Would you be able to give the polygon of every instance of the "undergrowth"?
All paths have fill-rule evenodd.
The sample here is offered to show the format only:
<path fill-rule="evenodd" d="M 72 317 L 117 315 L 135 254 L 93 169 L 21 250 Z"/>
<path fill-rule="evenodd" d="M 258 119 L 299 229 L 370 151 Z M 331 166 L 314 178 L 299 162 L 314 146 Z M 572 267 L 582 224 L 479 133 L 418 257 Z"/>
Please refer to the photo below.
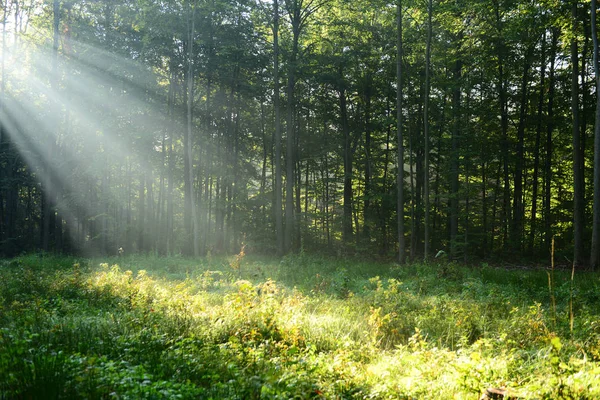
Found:
<path fill-rule="evenodd" d="M 30 256 L 0 262 L 0 398 L 12 399 L 39 398 L 198 399 L 381 398 L 430 399 L 477 398 L 486 387 L 507 388 L 514 398 L 553 399 L 600 399 L 600 282 L 597 275 L 577 272 L 572 291 L 569 273 L 556 272 L 552 293 L 556 312 L 555 316 L 545 271 L 507 271 L 487 266 L 469 268 L 453 264 L 399 266 L 387 264 L 325 259 L 302 254 L 277 260 L 252 258 L 243 254 L 233 258 L 188 259 L 180 258 L 126 257 L 101 260 Z M 570 326 L 570 299 L 573 303 L 573 330 Z"/>

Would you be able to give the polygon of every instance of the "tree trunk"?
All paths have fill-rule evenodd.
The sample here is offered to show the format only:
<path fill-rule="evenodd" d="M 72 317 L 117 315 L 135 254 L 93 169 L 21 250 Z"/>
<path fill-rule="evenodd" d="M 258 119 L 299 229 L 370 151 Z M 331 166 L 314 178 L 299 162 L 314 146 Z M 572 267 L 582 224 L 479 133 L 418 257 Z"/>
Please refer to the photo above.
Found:
<path fill-rule="evenodd" d="M 193 128 L 192 124 L 193 94 L 194 68 L 193 63 L 194 51 L 193 47 L 195 34 L 195 12 L 196 4 L 192 4 L 188 3 L 188 7 L 191 7 L 191 12 L 188 8 L 188 50 L 187 93 L 187 127 L 184 148 L 185 158 L 184 162 L 185 164 L 184 173 L 185 185 L 186 209 L 190 208 L 186 214 L 192 219 L 188 223 L 188 232 L 191 242 L 189 250 L 196 258 L 199 254 L 199 244 L 197 220 L 195 202 L 193 190 L 193 169 L 192 140 Z"/>
<path fill-rule="evenodd" d="M 494 4 L 497 29 L 497 37 L 495 41 L 495 49 L 497 54 L 498 66 L 497 89 L 498 87 L 501 118 L 501 123 L 502 139 L 501 143 L 503 168 L 503 201 L 501 217 L 502 225 L 503 246 L 506 246 L 508 239 L 508 222 L 510 219 L 510 194 L 509 171 L 509 150 L 508 127 L 508 110 L 507 93 L 504 70 L 504 61 L 506 56 L 506 52 L 503 33 L 502 18 L 499 1 L 494 0 Z"/>
<path fill-rule="evenodd" d="M 143 253 L 146 245 L 145 240 L 145 218 L 146 214 L 145 207 L 146 203 L 145 198 L 145 174 L 142 173 L 139 178 L 139 192 L 138 201 L 139 199 L 138 208 L 138 219 L 137 223 L 138 227 L 138 234 L 137 247 L 138 251 Z"/>
<path fill-rule="evenodd" d="M 275 219 L 275 230 L 278 255 L 283 255 L 285 250 L 284 245 L 283 217 L 282 212 L 282 147 L 281 117 L 280 102 L 279 63 L 279 46 L 278 42 L 279 16 L 278 0 L 273 0 L 273 28 L 274 70 L 274 93 L 273 97 L 275 113 L 275 205 L 274 209 Z"/>
<path fill-rule="evenodd" d="M 528 244 L 528 253 L 533 254 L 535 243 L 535 238 L 537 231 L 537 207 L 539 187 L 539 175 L 540 153 L 541 134 L 543 121 L 543 110 L 545 86 L 546 56 L 545 57 L 546 43 L 546 33 L 544 32 L 542 36 L 541 51 L 540 74 L 540 86 L 538 102 L 537 117 L 536 134 L 534 152 L 534 163 L 533 178 L 532 197 L 531 220 L 531 225 Z"/>
<path fill-rule="evenodd" d="M 451 142 L 452 150 L 451 156 L 450 179 L 451 190 L 450 197 L 450 256 L 453 260 L 458 256 L 457 243 L 458 238 L 459 190 L 459 141 L 461 126 L 461 89 L 460 82 L 462 78 L 462 61 L 456 60 L 454 65 L 453 78 L 452 100 L 453 126 Z"/>
<path fill-rule="evenodd" d="M 522 79 L 521 84 L 521 94 L 519 120 L 517 132 L 518 138 L 514 182 L 513 219 L 512 223 L 511 242 L 513 251 L 519 254 L 522 249 L 524 209 L 523 200 L 523 180 L 524 158 L 524 145 L 526 118 L 528 99 L 527 101 L 529 78 L 529 73 L 531 64 L 530 60 L 534 47 L 532 44 L 527 50 L 524 62 Z"/>
<path fill-rule="evenodd" d="M 339 72 L 340 86 L 339 90 L 340 114 L 344 142 L 344 158 L 343 162 L 344 172 L 343 203 L 343 241 L 346 245 L 351 242 L 353 233 L 352 224 L 352 164 L 352 146 L 347 111 L 347 104 L 346 93 L 343 80 L 343 73 L 340 66 Z"/>
<path fill-rule="evenodd" d="M 54 226 L 53 221 L 53 217 L 54 213 L 52 201 L 53 196 L 51 192 L 53 186 L 51 180 L 52 173 L 48 172 L 46 175 L 46 179 L 43 185 L 43 197 L 42 206 L 43 212 L 42 243 L 42 247 L 45 252 L 50 251 L 51 230 Z M 59 31 L 60 15 L 60 0 L 53 0 L 53 40 L 52 69 L 51 84 L 54 91 L 58 91 L 58 52 L 60 35 Z M 47 158 L 46 162 L 51 163 L 54 158 L 54 153 L 55 141 L 50 135 L 47 151 Z M 57 125 L 54 129 L 58 129 Z"/>
<path fill-rule="evenodd" d="M 398 236 L 398 261 L 401 265 L 405 260 L 405 254 L 404 211 L 404 144 L 402 124 L 403 101 L 402 80 L 402 60 L 403 56 L 402 23 L 402 1 L 398 0 L 397 7 L 397 43 L 396 68 L 397 90 L 397 158 L 398 171 L 397 172 L 397 214 Z"/>
<path fill-rule="evenodd" d="M 428 0 L 428 27 L 426 51 L 425 70 L 426 81 L 425 84 L 425 95 L 423 120 L 424 124 L 424 210 L 425 214 L 424 231 L 424 260 L 427 261 L 429 256 L 430 236 L 430 212 L 429 189 L 429 118 L 428 114 L 429 110 L 430 80 L 430 66 L 431 52 L 432 30 L 432 0 Z"/>
<path fill-rule="evenodd" d="M 365 99 L 364 121 L 365 139 L 364 181 L 365 186 L 364 191 L 363 222 L 363 232 L 362 236 L 368 244 L 371 234 L 372 215 L 371 204 L 371 198 L 373 194 L 372 181 L 372 158 L 371 151 L 372 143 L 371 120 L 371 86 L 372 82 L 370 74 L 364 79 L 367 79 L 366 87 L 364 95 Z"/>
<path fill-rule="evenodd" d="M 547 254 L 550 254 L 551 243 L 553 235 L 552 228 L 551 203 L 552 157 L 553 149 L 552 142 L 552 138 L 554 127 L 554 104 L 555 82 L 555 65 L 559 33 L 558 29 L 552 29 L 552 36 L 550 62 L 549 83 L 549 87 L 547 115 L 548 121 L 546 133 L 545 159 L 544 168 L 544 227 L 545 235 L 544 246 Z"/>
<path fill-rule="evenodd" d="M 293 243 L 294 221 L 294 203 L 293 199 L 294 193 L 294 167 L 295 163 L 294 156 L 295 132 L 294 118 L 295 104 L 295 78 L 296 58 L 298 50 L 298 38 L 299 32 L 294 28 L 293 47 L 288 67 L 288 87 L 287 85 L 288 99 L 286 129 L 287 133 L 286 144 L 286 190 L 285 223 L 284 246 L 285 252 L 289 252 L 292 248 Z"/>
<path fill-rule="evenodd" d="M 571 86 L 571 102 L 573 142 L 573 162 L 574 184 L 574 215 L 573 219 L 574 239 L 574 263 L 575 267 L 579 267 L 584 264 L 583 257 L 583 242 L 584 206 L 585 208 L 582 180 L 583 175 L 581 147 L 580 142 L 579 109 L 579 94 L 578 45 L 575 33 L 571 40 L 571 73 L 572 77 Z M 578 1 L 574 0 L 572 6 L 572 13 L 573 29 L 576 33 L 578 27 L 577 6 Z"/>
<path fill-rule="evenodd" d="M 591 0 L 591 23 L 593 43 L 593 57 L 596 91 L 597 92 L 594 132 L 594 163 L 593 196 L 593 211 L 592 234 L 591 250 L 590 265 L 594 270 L 598 269 L 600 262 L 600 94 L 600 81 L 599 50 L 597 26 L 596 20 L 597 8 L 597 0 Z"/>

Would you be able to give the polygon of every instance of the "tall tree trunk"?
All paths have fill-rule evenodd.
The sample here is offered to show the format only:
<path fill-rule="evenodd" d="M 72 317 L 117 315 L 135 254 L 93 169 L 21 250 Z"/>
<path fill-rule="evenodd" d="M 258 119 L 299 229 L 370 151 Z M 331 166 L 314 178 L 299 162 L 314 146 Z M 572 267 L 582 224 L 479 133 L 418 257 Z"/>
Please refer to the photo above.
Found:
<path fill-rule="evenodd" d="M 503 169 L 503 201 L 501 217 L 502 225 L 503 246 L 507 246 L 508 236 L 508 222 L 510 219 L 510 194 L 509 171 L 509 150 L 508 127 L 508 105 L 505 73 L 504 72 L 504 62 L 506 55 L 506 45 L 504 41 L 503 22 L 503 17 L 500 11 L 500 4 L 498 0 L 494 0 L 494 5 L 497 28 L 497 36 L 495 40 L 495 48 L 498 61 L 498 69 L 497 86 L 498 90 L 501 116 L 501 124 L 502 138 L 501 142 Z"/>
<path fill-rule="evenodd" d="M 288 87 L 287 85 L 288 99 L 286 129 L 287 133 L 286 144 L 286 190 L 285 223 L 284 246 L 285 252 L 291 251 L 293 243 L 293 234 L 295 225 L 294 208 L 294 167 L 295 163 L 294 156 L 295 132 L 294 116 L 295 106 L 295 85 L 296 61 L 298 49 L 299 31 L 299 21 L 297 21 L 298 26 L 293 26 L 293 43 L 288 68 Z"/>
<path fill-rule="evenodd" d="M 398 261 L 401 265 L 405 260 L 405 251 L 404 214 L 404 144 L 402 124 L 403 101 L 402 73 L 403 44 L 402 35 L 403 31 L 402 22 L 402 1 L 398 0 L 397 7 L 397 41 L 396 46 L 397 50 L 396 61 L 397 96 L 396 95 L 397 109 L 397 162 L 398 166 L 397 177 L 397 215 L 398 237 Z"/>
<path fill-rule="evenodd" d="M 460 82 L 462 78 L 462 64 L 461 60 L 456 60 L 454 65 L 453 76 L 452 102 L 453 122 L 453 126 L 451 142 L 452 151 L 451 156 L 450 179 L 451 190 L 450 197 L 450 255 L 453 260 L 458 256 L 457 243 L 458 238 L 459 190 L 459 141 L 461 126 L 461 89 Z"/>
<path fill-rule="evenodd" d="M 0 242 L 5 244 L 4 249 L 0 254 L 8 257 L 12 256 L 12 236 L 9 232 L 10 223 L 13 217 L 5 204 L 4 198 L 10 196 L 10 190 L 7 190 L 6 196 L 4 193 L 4 188 L 0 187 Z M 0 119 L 4 119 L 6 96 L 5 98 L 6 84 L 6 25 L 8 13 L 9 0 L 3 0 L 2 38 L 1 71 L 0 96 Z M 6 134 L 5 129 L 4 122 L 0 120 L 0 157 L 7 157 L 10 151 L 10 143 Z M 5 175 L 7 175 L 6 182 L 10 173 L 8 165 L 0 164 L 0 183 L 5 183 Z"/>
<path fill-rule="evenodd" d="M 53 186 L 51 180 L 52 173 L 49 172 L 44 183 L 44 188 L 42 196 L 43 207 L 42 247 L 45 252 L 50 251 L 51 230 L 53 227 L 54 213 L 52 201 L 52 195 L 51 191 Z M 58 91 L 58 52 L 60 35 L 59 31 L 60 15 L 60 0 L 53 0 L 53 42 L 52 65 L 52 74 L 51 81 L 52 89 Z M 55 140 L 50 135 L 47 151 L 48 157 L 46 161 L 49 163 L 53 161 L 54 155 Z M 58 129 L 57 125 L 54 129 Z"/>
<path fill-rule="evenodd" d="M 600 94 L 600 82 L 599 49 L 596 17 L 597 11 L 597 0 L 591 0 L 591 24 L 593 43 L 593 57 L 596 91 L 596 106 L 594 132 L 594 163 L 593 196 L 593 211 L 592 234 L 590 265 L 595 271 L 600 265 Z"/>
<path fill-rule="evenodd" d="M 347 111 L 347 105 L 346 92 L 343 80 L 343 72 L 340 66 L 339 72 L 340 86 L 338 95 L 340 104 L 340 115 L 344 142 L 344 158 L 343 162 L 344 174 L 343 199 L 343 240 L 346 245 L 351 242 L 353 233 L 352 224 L 352 173 L 352 146 Z"/>
<path fill-rule="evenodd" d="M 416 179 L 414 168 L 414 155 L 413 134 L 410 123 L 407 123 L 408 131 L 407 131 L 409 143 L 408 142 L 409 148 L 409 168 L 410 190 L 410 238 L 409 258 L 412 263 L 416 258 L 416 252 L 417 236 L 416 232 L 418 224 L 417 219 L 417 214 L 416 210 L 417 206 L 417 192 L 415 188 L 415 183 Z M 409 115 L 409 121 L 410 119 L 410 113 Z"/>
<path fill-rule="evenodd" d="M 429 110 L 430 80 L 430 69 L 432 30 L 432 0 L 428 0 L 428 27 L 426 51 L 425 70 L 425 74 L 426 78 L 425 87 L 424 116 L 423 114 L 424 130 L 424 202 L 425 219 L 424 226 L 424 259 L 426 262 L 429 256 L 430 236 L 430 213 L 429 190 L 429 118 L 428 114 Z"/>
<path fill-rule="evenodd" d="M 524 209 L 523 200 L 523 180 L 524 158 L 524 145 L 526 118 L 528 99 L 528 94 L 529 74 L 531 63 L 531 56 L 535 45 L 531 45 L 526 52 L 523 69 L 521 85 L 521 94 L 519 120 L 517 132 L 518 138 L 514 180 L 513 219 L 511 237 L 512 249 L 518 253 L 522 250 Z"/>
<path fill-rule="evenodd" d="M 371 151 L 372 143 L 371 120 L 371 87 L 372 83 L 371 76 L 368 74 L 366 78 L 367 80 L 364 97 L 365 97 L 364 123 L 365 137 L 365 149 L 364 172 L 364 196 L 363 219 L 363 236 L 368 244 L 371 234 L 372 215 L 371 204 L 371 198 L 373 194 L 372 183 L 372 158 Z"/>
<path fill-rule="evenodd" d="M 552 228 L 551 203 L 552 159 L 553 148 L 552 143 L 552 138 L 554 127 L 554 105 L 555 83 L 555 64 L 557 52 L 558 38 L 560 33 L 557 28 L 553 28 L 552 33 L 549 80 L 549 88 L 547 112 L 547 116 L 548 120 L 546 134 L 545 156 L 544 169 L 544 229 L 545 235 L 544 246 L 547 254 L 549 254 L 553 235 Z"/>
<path fill-rule="evenodd" d="M 166 237 L 166 251 L 167 255 L 171 255 L 173 253 L 174 213 L 173 197 L 174 181 L 174 176 L 175 162 L 173 150 L 173 137 L 175 125 L 175 103 L 176 99 L 175 82 L 175 77 L 173 72 L 171 72 L 170 81 L 170 101 L 169 108 L 171 132 L 169 135 L 168 154 L 168 166 L 167 189 Z"/>
<path fill-rule="evenodd" d="M 540 85 L 538 102 L 537 117 L 536 134 L 534 152 L 534 163 L 533 178 L 532 197 L 531 220 L 531 226 L 528 244 L 528 253 L 533 254 L 535 243 L 535 238 L 537 231 L 537 213 L 539 185 L 540 144 L 543 119 L 543 112 L 545 85 L 546 59 L 546 32 L 544 32 L 542 36 L 541 51 L 540 74 Z"/>
<path fill-rule="evenodd" d="M 572 4 L 573 38 L 571 40 L 571 66 L 572 70 L 571 93 L 571 106 L 573 130 L 573 161 L 574 183 L 574 215 L 573 219 L 574 239 L 574 265 L 577 267 L 584 265 L 583 254 L 584 203 L 583 183 L 582 178 L 583 176 L 581 147 L 580 142 L 579 109 L 579 95 L 578 44 L 576 35 L 578 24 L 577 7 L 578 1 L 574 0 Z"/>
<path fill-rule="evenodd" d="M 185 197 L 188 198 L 186 205 L 189 209 L 189 214 L 191 221 L 188 225 L 191 231 L 187 231 L 191 241 L 190 251 L 196 258 L 199 254 L 199 247 L 198 226 L 193 188 L 193 167 L 192 144 L 193 125 L 192 124 L 192 115 L 194 94 L 193 89 L 194 74 L 193 57 L 194 57 L 193 48 L 195 33 L 195 14 L 196 4 L 187 4 L 192 10 L 188 9 L 188 49 L 187 92 L 187 125 L 185 142 L 184 146 L 185 160 L 184 176 L 185 180 Z"/>
<path fill-rule="evenodd" d="M 279 15 L 278 0 L 273 0 L 273 28 L 274 70 L 274 93 L 273 97 L 275 113 L 275 205 L 274 209 L 275 219 L 275 231 L 276 235 L 277 251 L 280 256 L 284 254 L 284 237 L 282 207 L 282 142 L 281 121 L 280 98 L 279 65 L 279 46 L 278 42 L 279 20 Z"/>

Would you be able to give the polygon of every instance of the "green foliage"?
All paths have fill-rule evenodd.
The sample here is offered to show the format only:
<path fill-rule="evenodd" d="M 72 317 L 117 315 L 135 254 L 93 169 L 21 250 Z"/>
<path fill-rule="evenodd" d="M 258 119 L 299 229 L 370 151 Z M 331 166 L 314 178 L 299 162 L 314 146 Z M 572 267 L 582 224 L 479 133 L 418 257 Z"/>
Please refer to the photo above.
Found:
<path fill-rule="evenodd" d="M 121 259 L 123 265 L 107 262 L 28 256 L 0 263 L 0 396 L 8 398 L 232 398 L 420 398 L 441 399 L 477 397 L 487 387 L 506 387 L 517 398 L 590 399 L 600 396 L 600 330 L 597 297 L 575 295 L 575 329 L 570 337 L 567 290 L 556 290 L 558 322 L 553 329 L 544 271 L 503 271 L 486 266 L 472 269 L 453 264 L 446 271 L 439 265 L 417 265 L 402 267 L 324 259 L 304 254 L 279 261 L 242 258 L 200 260 L 139 258 Z M 577 293 L 591 293 L 599 289 L 596 276 L 575 283 Z M 557 283 L 568 278 L 557 271 Z M 232 271 L 231 264 L 239 261 L 240 268 Z"/>

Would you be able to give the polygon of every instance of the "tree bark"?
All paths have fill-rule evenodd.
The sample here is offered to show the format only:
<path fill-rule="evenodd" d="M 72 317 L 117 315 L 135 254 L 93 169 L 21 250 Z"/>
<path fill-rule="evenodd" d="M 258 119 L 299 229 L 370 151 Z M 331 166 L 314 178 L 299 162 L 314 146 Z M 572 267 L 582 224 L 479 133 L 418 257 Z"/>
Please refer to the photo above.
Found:
<path fill-rule="evenodd" d="M 184 148 L 185 158 L 184 162 L 185 164 L 184 172 L 185 184 L 185 197 L 187 198 L 186 205 L 189 209 L 187 213 L 191 219 L 188 226 L 190 230 L 188 232 L 191 242 L 190 251 L 196 258 L 199 254 L 199 244 L 197 220 L 195 202 L 193 190 L 193 171 L 192 140 L 193 129 L 192 120 L 193 103 L 194 75 L 193 56 L 194 58 L 193 48 L 195 33 L 195 12 L 196 4 L 192 4 L 188 3 L 188 7 L 191 7 L 191 12 L 188 8 L 188 57 L 187 86 L 187 127 Z"/>
<path fill-rule="evenodd" d="M 278 40 L 279 22 L 279 13 L 278 0 L 273 0 L 273 23 L 274 77 L 274 92 L 275 126 L 275 205 L 274 209 L 275 219 L 275 228 L 277 248 L 277 253 L 281 256 L 285 253 L 284 244 L 283 217 L 282 212 L 282 147 L 281 117 L 280 102 L 279 63 L 279 44 Z"/>
<path fill-rule="evenodd" d="M 402 35 L 402 1 L 398 0 L 397 7 L 397 43 L 396 68 L 397 90 L 397 162 L 398 166 L 397 179 L 397 215 L 398 237 L 398 261 L 401 265 L 405 260 L 404 207 L 404 144 L 402 124 L 403 101 L 402 73 L 403 44 Z"/>
<path fill-rule="evenodd" d="M 546 33 L 544 32 L 542 36 L 540 70 L 540 85 L 538 102 L 537 115 L 536 136 L 535 140 L 534 155 L 533 185 L 532 192 L 531 225 L 528 244 L 528 250 L 531 255 L 533 253 L 535 244 L 535 238 L 537 231 L 537 213 L 539 185 L 540 144 L 543 119 L 543 112 L 545 85 L 546 59 L 545 53 L 546 47 Z"/>
<path fill-rule="evenodd" d="M 426 78 L 425 87 L 424 114 L 423 116 L 424 128 L 424 212 L 425 216 L 424 227 L 424 260 L 427 261 L 429 256 L 430 236 L 430 212 L 429 189 L 429 118 L 428 114 L 429 110 L 430 80 L 430 66 L 431 52 L 432 30 L 432 0 L 428 0 L 428 27 L 426 51 L 425 70 L 425 74 Z"/>
<path fill-rule="evenodd" d="M 340 114 L 344 143 L 344 158 L 343 162 L 344 166 L 343 206 L 343 240 L 346 245 L 352 240 L 353 229 L 352 228 L 352 172 L 352 146 L 350 134 L 350 130 L 348 121 L 346 92 L 343 80 L 343 72 L 340 66 L 339 74 L 340 84 L 339 92 Z"/>
<path fill-rule="evenodd" d="M 584 265 L 583 256 L 583 249 L 584 201 L 583 184 L 582 178 L 583 176 L 581 147 L 580 142 L 579 109 L 579 95 L 578 44 L 575 32 L 577 31 L 578 23 L 577 7 L 578 1 L 574 0 L 572 4 L 573 37 L 571 40 L 571 62 L 572 74 L 571 87 L 571 102 L 573 142 L 573 163 L 574 185 L 574 215 L 573 219 L 574 239 L 574 257 L 573 261 L 576 268 Z"/>
<path fill-rule="evenodd" d="M 295 106 L 296 61 L 298 50 L 298 43 L 300 31 L 299 10 L 297 19 L 292 19 L 293 41 L 288 68 L 288 83 L 287 87 L 288 99 L 286 130 L 287 134 L 286 143 L 286 195 L 285 216 L 284 251 L 288 252 L 292 249 L 293 241 L 293 234 L 295 225 L 294 208 L 294 167 L 295 163 L 294 156 L 295 132 L 294 116 Z M 296 15 L 296 10 L 294 9 L 294 15 Z"/>
<path fill-rule="evenodd" d="M 450 258 L 455 259 L 458 255 L 458 245 L 459 199 L 459 148 L 461 124 L 461 91 L 460 82 L 462 78 L 462 64 L 461 60 L 456 60 L 454 65 L 453 76 L 452 103 L 453 121 L 453 125 L 451 143 L 452 151 L 451 155 L 450 178 L 451 191 L 450 196 Z"/>
<path fill-rule="evenodd" d="M 593 58 L 595 79 L 596 91 L 597 95 L 596 102 L 594 133 L 594 175 L 593 184 L 593 211 L 592 234 L 590 265 L 594 270 L 598 269 L 600 262 L 600 94 L 600 79 L 599 50 L 597 26 L 596 18 L 597 12 L 597 0 L 591 0 L 591 24 L 593 43 Z"/>
<path fill-rule="evenodd" d="M 552 194 L 551 190 L 552 172 L 552 155 L 553 153 L 552 138 L 554 127 L 554 113 L 555 75 L 555 65 L 559 33 L 558 29 L 554 28 L 552 34 L 549 79 L 549 88 L 547 112 L 548 123 L 546 133 L 545 159 L 544 166 L 544 229 L 545 235 L 544 246 L 547 254 L 550 254 L 551 243 L 553 235 L 552 228 L 551 201 Z"/>
<path fill-rule="evenodd" d="M 519 254 L 522 248 L 524 212 L 523 197 L 523 180 L 524 158 L 524 146 L 526 117 L 528 101 L 528 96 L 529 73 L 531 64 L 530 60 L 534 47 L 532 44 L 527 50 L 524 62 L 521 86 L 521 94 L 519 118 L 517 133 L 518 138 L 516 160 L 515 166 L 514 183 L 513 216 L 511 237 L 512 249 Z"/>

